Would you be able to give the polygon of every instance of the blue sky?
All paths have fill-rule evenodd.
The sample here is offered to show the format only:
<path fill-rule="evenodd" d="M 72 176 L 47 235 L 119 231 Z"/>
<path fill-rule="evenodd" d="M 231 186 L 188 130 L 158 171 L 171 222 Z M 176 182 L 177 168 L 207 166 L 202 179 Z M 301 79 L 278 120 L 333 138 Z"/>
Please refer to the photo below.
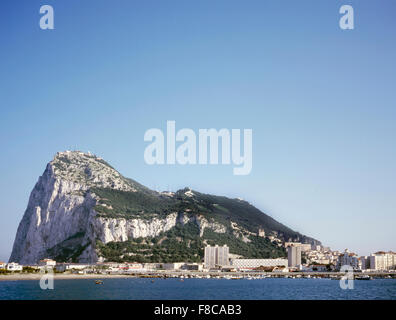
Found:
<path fill-rule="evenodd" d="M 392 1 L 250 1 L 172 1 L 32 1 L 7 1 L 2 1 L 0 17 L 0 139 L 1 143 L 0 172 L 0 260 L 8 260 L 18 225 L 26 208 L 30 191 L 56 152 L 71 149 L 90 151 L 104 158 L 122 173 L 152 188 L 177 190 L 186 186 L 204 192 L 244 198 L 281 222 L 338 250 L 348 248 L 360 254 L 368 254 L 379 249 L 395 251 L 396 201 L 395 127 L 396 113 L 395 85 L 396 63 L 396 4 Z M 176 120 L 176 129 L 225 128 L 253 129 L 253 170 L 249 176 L 233 176 L 231 166 L 148 166 L 142 157 L 147 143 L 143 141 L 144 132 L 151 128 L 166 129 L 166 120 Z M 40 30 L 39 25 L 39 7 L 44 4 L 54 5 L 56 30 Z M 339 7 L 350 3 L 355 9 L 355 29 L 347 31 L 339 29 Z"/>

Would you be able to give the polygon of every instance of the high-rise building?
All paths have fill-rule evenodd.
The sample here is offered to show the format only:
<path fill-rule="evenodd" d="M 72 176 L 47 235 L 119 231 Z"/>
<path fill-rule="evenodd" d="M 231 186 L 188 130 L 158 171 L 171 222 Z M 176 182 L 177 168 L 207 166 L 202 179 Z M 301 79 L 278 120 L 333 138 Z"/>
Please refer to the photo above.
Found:
<path fill-rule="evenodd" d="M 361 270 L 365 270 L 370 269 L 370 257 L 366 256 L 362 256 L 361 255 L 360 260 L 359 266 Z"/>
<path fill-rule="evenodd" d="M 216 262 L 216 247 L 206 246 L 204 252 L 204 264 L 206 268 L 210 268 L 215 266 Z"/>
<path fill-rule="evenodd" d="M 225 266 L 229 265 L 229 250 L 228 246 L 225 245 L 220 247 L 217 245 L 213 247 L 211 246 L 207 246 L 205 247 L 204 256 L 204 263 L 206 268 L 212 268 L 218 266 Z"/>
<path fill-rule="evenodd" d="M 288 247 L 288 266 L 291 267 L 295 267 L 301 265 L 301 246 L 293 246 L 293 245 Z"/>
<path fill-rule="evenodd" d="M 229 247 L 225 245 L 221 247 L 218 247 L 217 250 L 217 264 L 221 266 L 225 266 L 229 265 Z"/>
<path fill-rule="evenodd" d="M 370 269 L 377 270 L 391 270 L 396 269 L 396 253 L 395 253 L 391 251 L 388 252 L 380 251 L 373 254 L 369 257 L 370 259 Z"/>

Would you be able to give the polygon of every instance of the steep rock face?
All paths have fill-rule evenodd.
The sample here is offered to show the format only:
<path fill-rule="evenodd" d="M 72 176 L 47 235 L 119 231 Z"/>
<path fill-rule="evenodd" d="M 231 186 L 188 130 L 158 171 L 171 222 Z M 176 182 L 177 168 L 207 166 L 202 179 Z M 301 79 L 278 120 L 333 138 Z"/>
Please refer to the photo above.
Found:
<path fill-rule="evenodd" d="M 182 241 L 181 237 L 187 237 L 184 252 L 175 253 L 175 260 L 180 253 L 188 255 L 192 243 L 208 242 L 205 238 L 232 244 L 235 251 L 244 252 L 230 236 L 237 231 L 234 239 L 241 238 L 245 244 L 256 236 L 257 228 L 261 226 L 269 233 L 273 231 L 283 235 L 283 240 L 299 240 L 316 241 L 293 231 L 274 220 L 249 204 L 241 200 L 202 194 L 188 189 L 180 190 L 175 193 L 161 193 L 153 191 L 130 179 L 124 177 L 102 159 L 88 153 L 66 151 L 57 153 L 53 160 L 49 163 L 31 193 L 27 208 L 19 225 L 9 261 L 24 264 L 35 264 L 41 259 L 49 257 L 62 261 L 93 263 L 104 259 L 102 251 L 98 249 L 98 243 L 111 258 L 118 258 L 111 249 L 112 243 L 127 242 L 137 238 L 160 238 L 159 244 L 167 238 L 170 246 L 175 247 L 175 241 Z M 258 246 L 262 254 L 283 254 L 270 240 L 266 242 L 255 240 L 249 250 Z M 153 252 L 167 251 L 158 244 Z M 184 233 L 174 226 L 186 226 Z M 195 257 L 199 257 L 199 248 L 196 247 Z M 110 244 L 110 249 L 106 250 L 106 244 Z M 126 245 L 125 250 L 133 248 Z M 142 252 L 148 249 L 141 248 Z"/>
<path fill-rule="evenodd" d="M 125 178 L 101 159 L 91 155 L 78 152 L 63 152 L 57 154 L 54 159 L 48 164 L 44 173 L 39 179 L 30 196 L 29 203 L 18 229 L 10 260 L 25 264 L 34 264 L 40 259 L 48 256 L 48 251 L 63 242 L 79 233 L 84 234 L 78 245 L 86 247 L 79 260 L 92 262 L 97 259 L 94 247 L 94 242 L 97 237 L 118 238 L 116 234 L 111 237 L 112 229 L 107 227 L 112 223 L 103 223 L 103 229 L 96 228 L 100 224 L 95 220 L 96 213 L 94 209 L 96 202 L 95 196 L 88 191 L 91 186 L 108 187 L 122 191 L 136 192 L 138 188 Z M 135 232 L 142 233 L 139 229 L 139 222 L 135 221 Z M 162 224 L 158 221 L 157 225 Z"/>
<path fill-rule="evenodd" d="M 126 241 L 131 238 L 150 237 L 158 236 L 161 232 L 168 231 L 176 225 L 177 219 L 177 213 L 173 213 L 162 219 L 154 218 L 150 220 L 117 218 L 105 218 L 101 217 L 96 219 L 93 223 L 94 229 L 94 233 L 97 235 L 98 239 L 104 243 L 113 242 Z"/>
<path fill-rule="evenodd" d="M 94 187 L 107 188 L 130 192 L 139 192 L 142 186 L 122 176 L 100 158 L 92 155 L 79 152 L 59 152 L 48 165 L 32 191 L 27 208 L 18 228 L 11 256 L 9 260 L 23 264 L 34 264 L 43 258 L 63 255 L 67 251 L 76 251 L 72 255 L 74 260 L 82 262 L 96 262 L 99 258 L 95 249 L 95 242 L 99 239 L 102 243 L 125 241 L 132 238 L 147 237 L 154 237 L 172 228 L 179 222 L 186 223 L 189 219 L 185 219 L 182 214 L 174 212 L 163 218 L 140 219 L 110 218 L 99 216 L 95 210 L 98 198 L 89 188 Z M 208 223 L 205 219 L 203 228 L 207 227 Z"/>

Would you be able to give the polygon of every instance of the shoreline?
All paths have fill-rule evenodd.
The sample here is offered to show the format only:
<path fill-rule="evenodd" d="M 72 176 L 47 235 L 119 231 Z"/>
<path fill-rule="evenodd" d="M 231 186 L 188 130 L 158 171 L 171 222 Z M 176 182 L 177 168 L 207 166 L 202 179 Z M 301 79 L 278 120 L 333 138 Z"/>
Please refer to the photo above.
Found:
<path fill-rule="evenodd" d="M 257 277 L 261 279 L 268 278 L 276 278 L 319 279 L 329 279 L 341 277 L 345 274 L 336 272 L 332 273 L 284 273 L 217 273 L 193 272 L 189 273 L 185 272 L 151 272 L 149 273 L 115 274 L 84 274 L 66 273 L 54 274 L 54 280 L 97 279 L 109 279 L 144 278 L 200 278 L 205 279 L 209 278 L 226 279 L 246 279 L 250 277 Z M 42 273 L 17 273 L 13 274 L 0 274 L 0 282 L 5 281 L 21 281 L 34 280 L 38 281 L 46 274 Z M 366 274 L 356 274 L 357 277 L 364 275 L 368 275 L 372 277 L 383 279 L 396 279 L 396 273 L 368 273 Z"/>
<path fill-rule="evenodd" d="M 136 275 L 116 274 L 54 274 L 54 280 L 58 280 L 79 279 L 93 279 L 120 278 L 136 278 Z M 18 281 L 35 280 L 39 281 L 45 274 L 41 273 L 34 273 L 29 274 L 18 274 L 0 275 L 0 282 L 5 281 Z"/>

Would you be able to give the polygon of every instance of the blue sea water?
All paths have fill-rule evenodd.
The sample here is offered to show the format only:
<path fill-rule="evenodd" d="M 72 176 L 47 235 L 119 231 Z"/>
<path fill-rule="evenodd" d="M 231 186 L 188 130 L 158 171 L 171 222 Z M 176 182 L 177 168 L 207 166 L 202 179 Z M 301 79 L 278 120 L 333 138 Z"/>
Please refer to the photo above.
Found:
<path fill-rule="evenodd" d="M 129 278 L 119 279 L 104 279 L 102 285 L 98 285 L 91 279 L 61 280 L 55 280 L 54 290 L 41 290 L 38 280 L 14 281 L 0 281 L 0 300 L 17 300 L 56 299 L 60 300 L 69 299 L 110 299 L 137 300 L 156 299 L 161 300 L 172 299 L 189 300 L 210 299 L 240 300 L 251 299 L 255 300 L 268 299 L 317 299 L 324 300 L 342 299 L 346 300 L 363 299 L 396 299 L 396 279 L 378 279 L 367 281 L 355 281 L 353 290 L 342 290 L 339 285 L 339 281 L 327 279 L 301 279 L 271 278 L 251 280 L 246 279 L 238 280 L 214 279 L 186 279 L 182 282 L 178 279 L 156 279 L 153 283 L 151 279 L 137 278 Z"/>

